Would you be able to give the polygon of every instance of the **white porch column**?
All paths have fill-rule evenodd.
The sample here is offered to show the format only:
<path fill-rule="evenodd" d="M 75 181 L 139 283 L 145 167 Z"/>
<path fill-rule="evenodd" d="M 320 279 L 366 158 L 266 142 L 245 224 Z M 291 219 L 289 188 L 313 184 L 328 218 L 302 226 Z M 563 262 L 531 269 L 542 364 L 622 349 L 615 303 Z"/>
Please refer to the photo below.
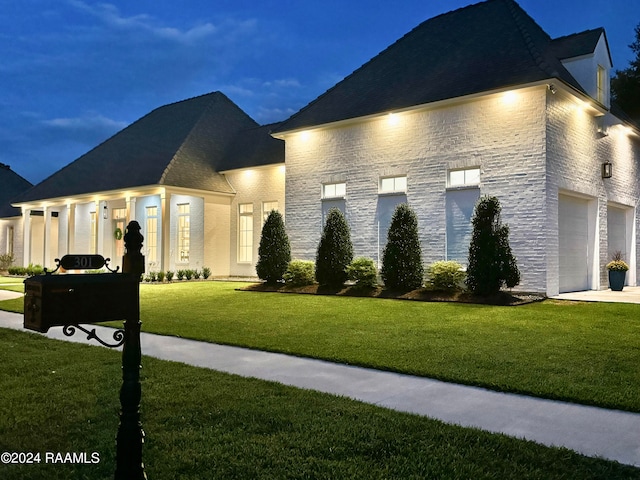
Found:
<path fill-rule="evenodd" d="M 67 225 L 67 243 L 66 254 L 68 254 L 75 250 L 75 228 L 76 208 L 76 204 L 69 203 L 66 207 L 67 209 L 67 219 L 68 217 Z"/>
<path fill-rule="evenodd" d="M 23 266 L 28 266 L 30 262 L 31 258 L 31 209 L 22 207 L 23 225 Z"/>
<path fill-rule="evenodd" d="M 107 219 L 104 219 L 104 214 L 107 203 L 106 201 L 96 201 L 96 217 L 97 239 L 96 253 L 105 256 L 105 237 L 107 226 L 109 219 L 107 210 Z"/>
<path fill-rule="evenodd" d="M 94 225 L 91 227 L 96 230 L 91 231 L 92 237 L 95 231 L 95 239 L 91 237 L 90 253 L 100 254 L 99 247 L 99 239 L 101 231 L 100 227 L 102 214 L 100 210 L 100 201 L 95 200 L 97 201 L 93 201 L 94 221 Z"/>
<path fill-rule="evenodd" d="M 136 197 L 129 197 L 126 199 L 127 213 L 127 226 L 130 221 L 132 221 L 136 220 Z"/>
<path fill-rule="evenodd" d="M 50 257 L 51 233 L 51 211 L 50 207 L 45 206 L 43 209 L 44 220 L 43 223 L 44 232 L 43 233 L 43 250 L 42 252 L 43 266 L 52 269 L 55 267 L 53 261 Z"/>
<path fill-rule="evenodd" d="M 171 207 L 171 193 L 164 190 L 161 194 L 161 237 L 160 254 L 161 264 L 160 269 L 165 271 L 170 269 L 170 233 L 171 229 L 170 227 L 171 217 L 170 213 Z"/>

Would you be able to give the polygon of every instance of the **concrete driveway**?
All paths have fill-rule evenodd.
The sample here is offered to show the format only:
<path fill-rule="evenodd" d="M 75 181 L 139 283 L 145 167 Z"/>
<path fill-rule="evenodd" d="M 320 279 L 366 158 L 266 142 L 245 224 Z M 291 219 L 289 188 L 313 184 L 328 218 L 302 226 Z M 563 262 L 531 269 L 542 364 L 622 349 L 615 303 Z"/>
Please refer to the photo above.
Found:
<path fill-rule="evenodd" d="M 606 302 L 629 303 L 640 303 L 640 287 L 625 286 L 623 290 L 619 292 L 608 289 L 606 290 L 596 290 L 573 292 L 563 293 L 551 298 L 565 300 L 583 301 L 592 302 Z"/>

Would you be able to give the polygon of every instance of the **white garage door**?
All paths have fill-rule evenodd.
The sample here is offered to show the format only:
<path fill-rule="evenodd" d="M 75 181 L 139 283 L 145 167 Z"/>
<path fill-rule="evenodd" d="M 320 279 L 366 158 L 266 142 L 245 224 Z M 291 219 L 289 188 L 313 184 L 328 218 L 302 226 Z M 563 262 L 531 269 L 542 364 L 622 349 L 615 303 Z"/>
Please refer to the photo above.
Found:
<path fill-rule="evenodd" d="M 559 195 L 559 202 L 559 286 L 560 292 L 576 291 L 589 289 L 588 266 L 588 201 L 570 196 Z"/>

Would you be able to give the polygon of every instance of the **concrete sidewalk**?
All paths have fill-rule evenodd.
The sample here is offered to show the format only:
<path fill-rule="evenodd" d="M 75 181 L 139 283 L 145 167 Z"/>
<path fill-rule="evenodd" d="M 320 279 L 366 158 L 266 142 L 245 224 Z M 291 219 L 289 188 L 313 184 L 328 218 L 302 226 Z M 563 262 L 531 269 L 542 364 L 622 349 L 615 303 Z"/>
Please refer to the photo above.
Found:
<path fill-rule="evenodd" d="M 640 414 L 610 410 L 524 396 L 500 393 L 480 388 L 463 386 L 429 379 L 337 364 L 316 360 L 206 343 L 172 337 L 143 333 L 141 339 L 143 355 L 180 362 L 243 376 L 279 382 L 286 385 L 339 395 L 387 408 L 426 416 L 446 422 L 527 439 L 549 446 L 563 446 L 588 456 L 596 456 L 640 467 Z M 22 315 L 0 311 L 0 327 L 22 330 Z M 81 332 L 70 338 L 64 336 L 61 328 L 52 328 L 46 336 L 50 338 L 90 344 Z M 95 326 L 99 336 L 105 339 L 112 339 L 113 329 Z"/>
<path fill-rule="evenodd" d="M 0 301 L 12 299 L 22 297 L 24 296 L 24 294 L 7 290 L 4 290 L 0 289 Z"/>

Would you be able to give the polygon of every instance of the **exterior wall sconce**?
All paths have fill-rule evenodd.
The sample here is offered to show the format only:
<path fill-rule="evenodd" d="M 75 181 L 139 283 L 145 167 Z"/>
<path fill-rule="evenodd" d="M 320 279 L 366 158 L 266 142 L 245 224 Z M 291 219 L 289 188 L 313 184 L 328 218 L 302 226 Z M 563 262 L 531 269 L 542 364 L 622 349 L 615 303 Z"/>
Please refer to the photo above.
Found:
<path fill-rule="evenodd" d="M 602 164 L 602 178 L 611 178 L 612 176 L 612 164 L 607 161 Z"/>
<path fill-rule="evenodd" d="M 103 208 L 103 219 L 106 220 L 108 219 L 108 208 L 106 204 L 105 204 Z"/>

